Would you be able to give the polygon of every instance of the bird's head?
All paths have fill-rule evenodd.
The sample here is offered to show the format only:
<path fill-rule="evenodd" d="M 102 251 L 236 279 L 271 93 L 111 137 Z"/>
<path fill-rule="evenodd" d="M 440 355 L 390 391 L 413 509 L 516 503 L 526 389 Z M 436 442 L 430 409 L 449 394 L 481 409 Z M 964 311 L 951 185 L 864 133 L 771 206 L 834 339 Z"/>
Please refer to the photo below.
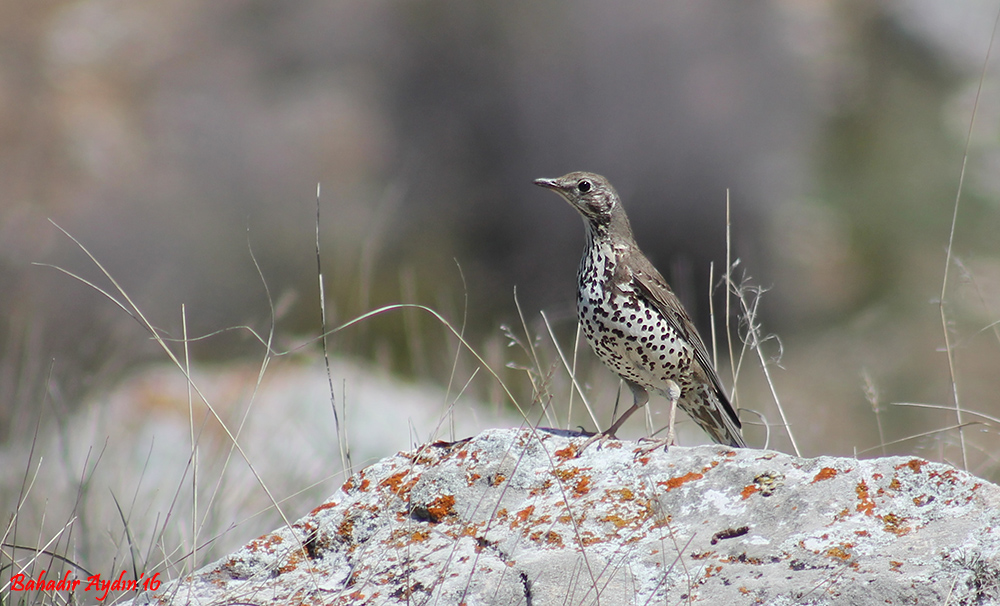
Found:
<path fill-rule="evenodd" d="M 617 193 L 607 179 L 597 174 L 586 172 L 571 172 L 561 177 L 553 179 L 542 178 L 534 180 L 535 184 L 555 191 L 590 222 L 607 225 L 611 220 L 612 214 L 620 204 Z"/>
<path fill-rule="evenodd" d="M 616 191 L 605 177 L 590 172 L 573 172 L 554 179 L 535 179 L 535 184 L 555 191 L 583 216 L 591 237 L 603 238 L 610 237 L 631 242 L 633 238 L 629 222 Z"/>

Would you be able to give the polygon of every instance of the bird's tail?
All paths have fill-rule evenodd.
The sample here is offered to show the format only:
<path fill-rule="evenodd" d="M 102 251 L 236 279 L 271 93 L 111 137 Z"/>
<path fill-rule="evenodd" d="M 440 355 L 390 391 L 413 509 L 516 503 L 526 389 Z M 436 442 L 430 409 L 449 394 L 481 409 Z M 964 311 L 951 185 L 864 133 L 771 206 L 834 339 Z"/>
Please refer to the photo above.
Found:
<path fill-rule="evenodd" d="M 746 448 L 746 443 L 742 435 L 740 422 L 736 416 L 735 411 L 724 394 L 718 394 L 715 390 L 703 388 L 698 398 L 691 398 L 696 402 L 686 401 L 690 398 L 684 398 L 679 404 L 693 419 L 716 443 L 727 445 L 734 448 Z"/>

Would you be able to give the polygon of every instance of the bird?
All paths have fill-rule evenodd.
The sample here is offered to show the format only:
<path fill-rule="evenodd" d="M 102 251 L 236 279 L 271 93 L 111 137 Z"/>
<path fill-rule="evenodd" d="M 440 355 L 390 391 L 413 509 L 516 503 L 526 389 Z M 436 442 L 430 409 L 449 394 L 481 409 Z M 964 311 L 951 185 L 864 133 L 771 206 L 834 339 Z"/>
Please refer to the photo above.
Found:
<path fill-rule="evenodd" d="M 561 177 L 535 179 L 534 184 L 554 191 L 581 215 L 585 224 L 587 241 L 578 271 L 577 314 L 582 331 L 599 359 L 627 384 L 633 395 L 633 404 L 606 431 L 596 434 L 584 444 L 584 448 L 596 439 L 616 439 L 615 433 L 629 417 L 648 402 L 650 392 L 662 394 L 671 404 L 666 444 L 675 444 L 674 426 L 677 406 L 684 411 L 717 443 L 736 448 L 746 447 L 739 418 L 728 398 L 704 343 L 686 310 L 663 277 L 639 248 L 617 191 L 605 177 L 590 172 L 571 172 Z"/>

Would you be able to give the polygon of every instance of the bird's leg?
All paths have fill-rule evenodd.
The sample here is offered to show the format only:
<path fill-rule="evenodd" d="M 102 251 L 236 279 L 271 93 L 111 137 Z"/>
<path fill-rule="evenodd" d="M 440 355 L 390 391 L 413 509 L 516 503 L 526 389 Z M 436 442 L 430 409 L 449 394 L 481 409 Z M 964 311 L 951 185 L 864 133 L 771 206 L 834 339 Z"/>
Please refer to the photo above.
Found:
<path fill-rule="evenodd" d="M 671 446 L 676 445 L 675 425 L 677 408 L 681 393 L 680 387 L 673 380 L 667 380 L 667 386 L 665 393 L 670 402 L 670 408 L 668 424 L 668 429 L 666 438 L 667 446 Z"/>
<path fill-rule="evenodd" d="M 648 402 L 649 398 L 648 393 L 644 387 L 636 383 L 626 380 L 633 394 L 634 402 L 632 406 L 622 414 L 604 434 L 610 438 L 616 438 L 616 432 L 621 426 L 631 415 Z"/>
<path fill-rule="evenodd" d="M 643 447 L 637 451 L 637 454 L 647 454 L 663 446 L 665 448 L 676 445 L 675 423 L 676 419 L 676 412 L 681 393 L 680 387 L 673 380 L 667 380 L 666 384 L 666 388 L 663 393 L 670 403 L 670 409 L 667 434 L 665 439 L 657 440 L 653 440 L 651 445 Z"/>
<path fill-rule="evenodd" d="M 598 440 L 603 441 L 607 439 L 616 439 L 616 432 L 627 419 L 636 411 L 648 402 L 649 396 L 645 388 L 636 383 L 626 380 L 633 394 L 634 402 L 632 406 L 623 413 L 612 425 L 608 430 L 596 434 L 590 437 L 579 449 L 578 454 L 581 453 L 594 442 Z"/>

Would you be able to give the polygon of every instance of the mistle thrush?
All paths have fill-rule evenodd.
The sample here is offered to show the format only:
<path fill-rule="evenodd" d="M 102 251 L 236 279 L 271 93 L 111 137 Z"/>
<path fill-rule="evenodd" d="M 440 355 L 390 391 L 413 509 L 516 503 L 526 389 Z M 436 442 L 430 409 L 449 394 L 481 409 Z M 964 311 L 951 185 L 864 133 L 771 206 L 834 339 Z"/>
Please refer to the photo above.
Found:
<path fill-rule="evenodd" d="M 649 391 L 658 392 L 672 402 L 667 441 L 673 443 L 675 410 L 679 405 L 715 442 L 733 447 L 745 447 L 739 419 L 728 399 L 707 350 L 690 317 L 664 279 L 638 247 L 617 192 L 603 176 L 585 172 L 573 172 L 555 179 L 536 179 L 534 184 L 554 190 L 582 215 L 586 228 L 587 242 L 578 272 L 577 309 L 583 332 L 598 357 L 627 383 L 634 397 L 634 405 L 624 412 L 601 437 L 613 438 L 626 419 L 649 400 Z"/>

